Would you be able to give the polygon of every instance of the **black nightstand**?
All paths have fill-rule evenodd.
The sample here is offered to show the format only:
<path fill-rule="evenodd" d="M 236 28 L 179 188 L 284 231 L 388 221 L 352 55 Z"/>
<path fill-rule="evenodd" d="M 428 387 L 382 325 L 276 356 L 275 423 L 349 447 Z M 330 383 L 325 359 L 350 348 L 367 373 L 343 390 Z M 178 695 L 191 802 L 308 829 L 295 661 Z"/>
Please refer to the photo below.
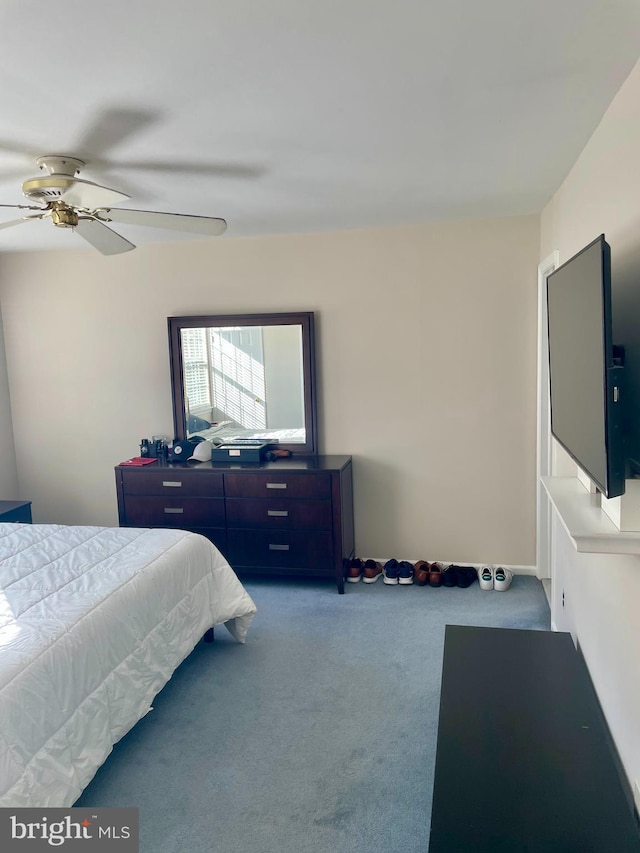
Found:
<path fill-rule="evenodd" d="M 0 522 L 15 522 L 32 523 L 31 506 L 31 501 L 16 501 L 0 500 Z"/>

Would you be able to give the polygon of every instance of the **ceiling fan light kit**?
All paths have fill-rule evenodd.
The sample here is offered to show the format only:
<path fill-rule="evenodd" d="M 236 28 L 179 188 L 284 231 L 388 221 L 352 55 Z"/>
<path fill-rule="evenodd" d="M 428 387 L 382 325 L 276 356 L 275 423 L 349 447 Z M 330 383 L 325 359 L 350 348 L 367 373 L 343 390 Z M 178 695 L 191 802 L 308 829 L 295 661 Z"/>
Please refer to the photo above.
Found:
<path fill-rule="evenodd" d="M 25 205 L 0 205 L 8 208 L 35 211 L 16 220 L 0 223 L 0 229 L 11 227 L 35 219 L 50 218 L 54 226 L 72 229 L 104 255 L 118 254 L 132 250 L 136 246 L 104 224 L 114 222 L 209 236 L 220 236 L 226 229 L 226 221 L 220 218 L 171 213 L 116 208 L 111 205 L 131 198 L 126 194 L 77 177 L 86 164 L 82 159 L 65 155 L 43 155 L 36 159 L 37 166 L 48 175 L 31 178 L 22 183 L 22 192 L 30 202 L 38 202 L 45 206 Z"/>

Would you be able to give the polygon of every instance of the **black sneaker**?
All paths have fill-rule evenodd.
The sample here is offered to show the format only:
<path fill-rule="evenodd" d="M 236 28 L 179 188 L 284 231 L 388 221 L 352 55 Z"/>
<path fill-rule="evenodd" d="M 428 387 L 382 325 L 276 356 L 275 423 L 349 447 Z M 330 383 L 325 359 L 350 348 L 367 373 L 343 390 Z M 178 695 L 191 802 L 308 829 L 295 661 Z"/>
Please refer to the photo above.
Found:
<path fill-rule="evenodd" d="M 442 585 L 446 587 L 455 587 L 457 584 L 457 574 L 459 567 L 452 565 L 442 569 Z"/>
<path fill-rule="evenodd" d="M 399 584 L 408 585 L 413 583 L 413 565 L 407 561 L 401 561 L 398 565 L 398 580 Z"/>
<path fill-rule="evenodd" d="M 457 587 L 462 588 L 466 588 L 472 585 L 477 579 L 477 572 L 475 568 L 469 567 L 464 567 L 456 566 L 456 574 L 457 578 L 456 583 Z"/>
<path fill-rule="evenodd" d="M 391 559 L 385 563 L 383 573 L 383 582 L 386 584 L 393 585 L 398 584 L 399 578 L 399 565 L 397 559 Z"/>
<path fill-rule="evenodd" d="M 353 558 L 350 562 L 347 572 L 346 580 L 350 583 L 360 582 L 363 572 L 363 561 L 359 558 Z"/>

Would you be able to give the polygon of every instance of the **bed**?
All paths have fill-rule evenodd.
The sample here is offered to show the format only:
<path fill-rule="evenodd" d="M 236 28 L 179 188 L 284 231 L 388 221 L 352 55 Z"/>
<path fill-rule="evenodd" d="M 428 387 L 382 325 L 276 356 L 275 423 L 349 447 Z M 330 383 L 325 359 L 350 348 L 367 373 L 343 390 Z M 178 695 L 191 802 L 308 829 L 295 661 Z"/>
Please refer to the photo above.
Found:
<path fill-rule="evenodd" d="M 243 644 L 256 606 L 215 545 L 202 536 L 178 530 L 89 527 L 0 523 L 0 807 L 67 807 L 72 805 L 116 744 L 151 708 L 152 700 L 207 631 L 223 623 L 234 639 Z"/>
<path fill-rule="evenodd" d="M 200 436 L 208 440 L 229 442 L 233 439 L 261 439 L 274 443 L 304 443 L 306 439 L 306 432 L 305 428 L 273 429 L 263 429 L 243 428 L 230 421 L 223 421 L 208 427 L 198 428 L 193 430 L 189 429 L 189 436 Z M 208 422 L 202 421 L 203 425 Z"/>

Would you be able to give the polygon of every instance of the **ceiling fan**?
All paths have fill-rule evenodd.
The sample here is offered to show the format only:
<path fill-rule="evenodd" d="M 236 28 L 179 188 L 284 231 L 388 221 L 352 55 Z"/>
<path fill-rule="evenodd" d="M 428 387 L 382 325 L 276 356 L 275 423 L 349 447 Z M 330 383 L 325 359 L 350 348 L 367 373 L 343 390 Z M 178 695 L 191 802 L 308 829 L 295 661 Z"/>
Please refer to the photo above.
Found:
<path fill-rule="evenodd" d="M 131 198 L 125 194 L 82 178 L 77 177 L 86 164 L 83 160 L 68 155 L 44 155 L 36 158 L 36 164 L 46 175 L 29 179 L 22 183 L 22 192 L 32 204 L 8 205 L 0 204 L 0 208 L 10 208 L 31 211 L 14 220 L 0 223 L 0 230 L 34 220 L 49 218 L 56 227 L 71 228 L 85 240 L 104 255 L 119 254 L 135 248 L 134 244 L 110 228 L 107 223 L 119 223 L 173 230 L 209 236 L 220 236 L 226 229 L 225 219 L 211 217 L 120 208 L 111 206 Z"/>

